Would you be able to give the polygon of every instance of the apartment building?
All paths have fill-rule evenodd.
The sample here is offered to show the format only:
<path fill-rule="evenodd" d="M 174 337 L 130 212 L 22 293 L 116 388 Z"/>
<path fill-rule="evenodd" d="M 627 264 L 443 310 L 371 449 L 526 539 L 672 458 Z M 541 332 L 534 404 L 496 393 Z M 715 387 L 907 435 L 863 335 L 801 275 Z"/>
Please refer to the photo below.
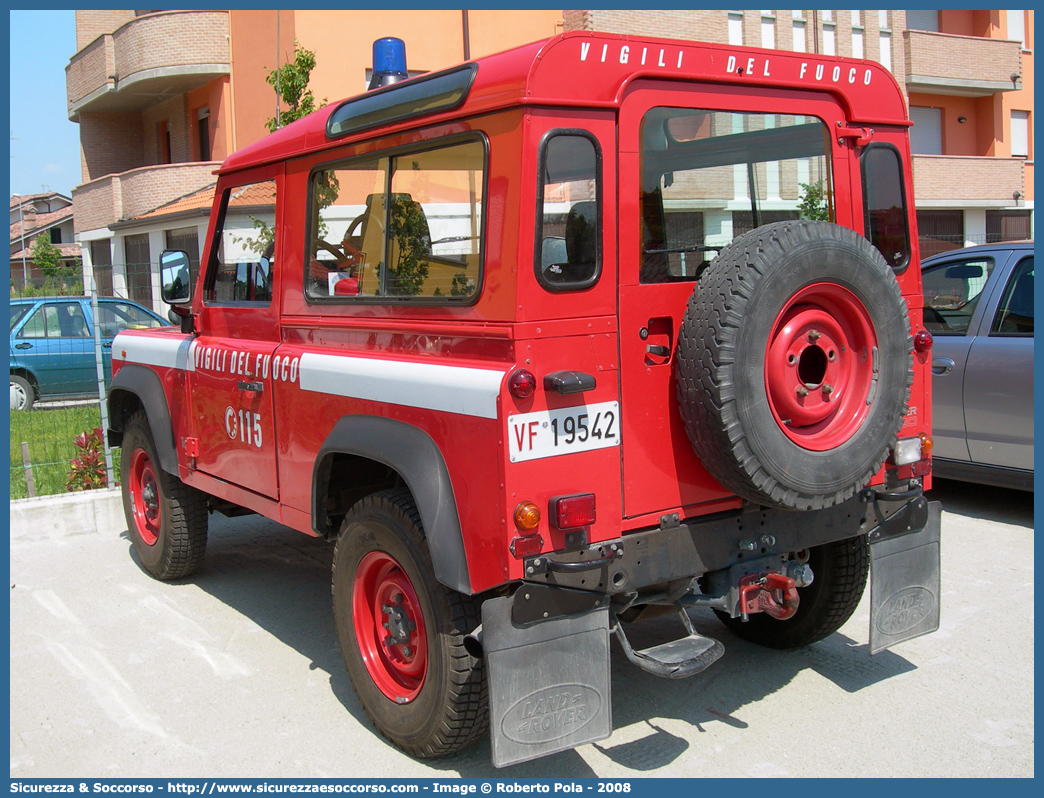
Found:
<path fill-rule="evenodd" d="M 1033 237 L 1033 11 L 673 10 L 491 11 L 76 11 L 78 51 L 67 66 L 68 116 L 80 124 L 83 183 L 74 190 L 77 240 L 83 243 L 85 276 L 93 274 L 100 289 L 154 303 L 158 288 L 154 265 L 162 248 L 177 247 L 197 256 L 206 229 L 212 173 L 226 155 L 266 135 L 265 122 L 277 114 L 276 95 L 264 77 L 293 56 L 294 41 L 317 54 L 310 86 L 318 101 L 335 101 L 366 89 L 373 40 L 391 35 L 405 40 L 411 73 L 433 70 L 567 30 L 588 30 L 678 38 L 873 59 L 888 67 L 905 91 L 913 120 L 914 178 L 923 255 L 978 242 Z M 153 268 L 128 268 L 127 264 L 151 264 Z"/>
<path fill-rule="evenodd" d="M 76 239 L 82 243 L 85 278 L 93 277 L 100 291 L 128 296 L 146 304 L 158 304 L 158 257 L 163 248 L 179 248 L 197 257 L 207 226 L 213 172 L 228 154 L 267 135 L 266 121 L 277 116 L 277 95 L 265 79 L 270 72 L 293 58 L 295 42 L 317 54 L 309 86 L 319 103 L 334 102 L 367 89 L 374 40 L 391 35 L 405 40 L 411 74 L 441 69 L 463 61 L 554 35 L 561 30 L 561 11 L 364 11 L 224 10 L 190 11 L 76 10 L 77 50 L 66 69 L 69 118 L 80 125 L 82 183 L 73 190 L 76 212 Z"/>
<path fill-rule="evenodd" d="M 967 245 L 1033 237 L 1033 10 L 876 11 L 832 10 L 746 10 L 694 11 L 589 10 L 563 12 L 564 28 L 684 38 L 739 45 L 872 59 L 888 67 L 904 90 L 913 122 L 912 137 L 914 183 L 922 256 Z"/>

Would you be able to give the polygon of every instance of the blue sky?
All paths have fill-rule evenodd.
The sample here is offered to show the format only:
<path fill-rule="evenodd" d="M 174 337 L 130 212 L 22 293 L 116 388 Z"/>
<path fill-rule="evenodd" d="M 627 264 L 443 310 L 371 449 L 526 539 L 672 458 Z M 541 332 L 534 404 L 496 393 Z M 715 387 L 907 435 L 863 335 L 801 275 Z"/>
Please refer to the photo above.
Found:
<path fill-rule="evenodd" d="M 10 13 L 10 193 L 29 194 L 51 189 L 68 196 L 81 177 L 77 124 L 69 122 L 66 102 L 65 67 L 76 50 L 74 10 L 46 11 L 13 9 Z"/>

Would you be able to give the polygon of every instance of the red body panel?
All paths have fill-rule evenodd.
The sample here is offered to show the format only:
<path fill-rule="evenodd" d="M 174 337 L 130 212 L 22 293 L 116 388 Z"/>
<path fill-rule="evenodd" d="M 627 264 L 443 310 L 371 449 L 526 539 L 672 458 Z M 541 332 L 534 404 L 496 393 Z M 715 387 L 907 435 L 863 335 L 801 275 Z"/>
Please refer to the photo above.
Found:
<path fill-rule="evenodd" d="M 902 155 L 908 209 L 913 203 L 906 115 L 901 93 L 890 73 L 878 64 L 833 57 L 577 32 L 480 60 L 467 101 L 458 109 L 414 118 L 333 142 L 324 134 L 330 106 L 229 157 L 220 171 L 215 212 L 226 188 L 275 178 L 278 192 L 272 302 L 265 308 L 207 304 L 202 278 L 193 299 L 194 337 L 164 331 L 124 333 L 119 339 L 193 340 L 189 363 L 154 366 L 166 390 L 182 477 L 187 483 L 311 533 L 315 457 L 340 418 L 359 414 L 395 419 L 427 433 L 439 448 L 452 482 L 473 592 L 522 578 L 522 561 L 510 553 L 517 504 L 532 501 L 544 515 L 537 530 L 545 552 L 565 547 L 565 533 L 549 524 L 548 501 L 558 495 L 593 493 L 598 517 L 587 531 L 587 542 L 609 540 L 643 526 L 656 526 L 662 513 L 698 516 L 740 507 L 740 500 L 713 480 L 694 454 L 678 412 L 672 358 L 649 353 L 650 344 L 673 351 L 692 282 L 643 285 L 639 279 L 640 124 L 645 112 L 655 106 L 809 115 L 833 130 L 863 130 L 876 141 L 893 143 Z M 476 301 L 468 305 L 317 304 L 306 299 L 304 284 L 310 174 L 324 164 L 476 132 L 489 148 L 484 196 L 483 274 Z M 597 140 L 602 155 L 602 275 L 589 290 L 554 293 L 539 285 L 534 268 L 538 151 L 545 133 L 580 128 Z M 595 413 L 618 407 L 615 443 L 562 455 L 533 457 L 534 414 L 587 406 Z M 836 222 L 862 233 L 863 203 L 855 137 L 829 137 Z M 915 356 L 915 382 L 903 437 L 930 431 L 928 353 Z M 463 391 L 464 411 L 448 411 L 433 396 L 459 376 L 498 387 L 494 401 L 478 388 Z M 594 390 L 562 396 L 543 388 L 543 376 L 562 370 L 594 376 Z M 920 271 L 912 266 L 898 276 L 915 332 L 920 328 Z M 537 376 L 534 396 L 519 400 L 508 392 L 507 377 L 520 367 Z M 394 375 L 430 366 L 432 396 Z M 198 438 L 201 454 L 190 462 L 180 441 Z M 114 351 L 113 367 L 146 360 Z M 213 224 L 200 271 L 204 274 L 215 242 Z M 371 375 L 388 363 L 388 389 Z M 919 262 L 911 210 L 912 264 Z M 343 375 L 331 358 L 343 358 Z"/>

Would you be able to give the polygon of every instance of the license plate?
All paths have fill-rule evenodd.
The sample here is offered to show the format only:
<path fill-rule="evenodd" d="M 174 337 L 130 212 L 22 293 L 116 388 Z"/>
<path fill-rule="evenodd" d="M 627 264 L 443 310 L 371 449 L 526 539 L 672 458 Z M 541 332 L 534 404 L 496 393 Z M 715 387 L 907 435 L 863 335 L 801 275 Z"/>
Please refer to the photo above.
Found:
<path fill-rule="evenodd" d="M 617 401 L 597 404 L 513 415 L 508 417 L 509 456 L 512 463 L 616 446 L 620 445 L 620 421 Z"/>

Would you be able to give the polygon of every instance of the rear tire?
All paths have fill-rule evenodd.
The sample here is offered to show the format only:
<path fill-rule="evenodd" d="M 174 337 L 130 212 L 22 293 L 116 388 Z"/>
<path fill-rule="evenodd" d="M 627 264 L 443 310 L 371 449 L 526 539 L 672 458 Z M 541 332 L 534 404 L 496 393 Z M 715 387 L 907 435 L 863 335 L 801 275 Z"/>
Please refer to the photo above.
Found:
<path fill-rule="evenodd" d="M 416 505 L 407 490 L 388 490 L 364 498 L 353 507 L 344 520 L 335 551 L 332 582 L 335 620 L 346 669 L 363 709 L 380 732 L 404 752 L 421 759 L 454 754 L 482 738 L 488 730 L 488 697 L 483 661 L 466 652 L 462 638 L 479 624 L 479 608 L 476 600 L 445 587 L 436 580 Z"/>
<path fill-rule="evenodd" d="M 719 618 L 731 631 L 744 640 L 775 649 L 793 649 L 806 646 L 825 638 L 839 629 L 851 616 L 860 602 L 866 585 L 869 563 L 869 544 L 865 535 L 859 536 L 812 548 L 809 553 L 809 564 L 815 577 L 812 584 L 799 590 L 799 605 L 796 614 L 790 619 L 780 620 L 761 613 L 750 615 L 747 622 L 716 611 Z"/>
<path fill-rule="evenodd" d="M 207 502 L 204 494 L 186 485 L 178 478 L 163 471 L 159 464 L 151 431 L 145 415 L 139 411 L 127 424 L 122 443 L 121 481 L 124 510 L 134 550 L 143 568 L 157 579 L 167 581 L 185 577 L 196 571 L 202 563 L 205 555 L 208 527 Z"/>

